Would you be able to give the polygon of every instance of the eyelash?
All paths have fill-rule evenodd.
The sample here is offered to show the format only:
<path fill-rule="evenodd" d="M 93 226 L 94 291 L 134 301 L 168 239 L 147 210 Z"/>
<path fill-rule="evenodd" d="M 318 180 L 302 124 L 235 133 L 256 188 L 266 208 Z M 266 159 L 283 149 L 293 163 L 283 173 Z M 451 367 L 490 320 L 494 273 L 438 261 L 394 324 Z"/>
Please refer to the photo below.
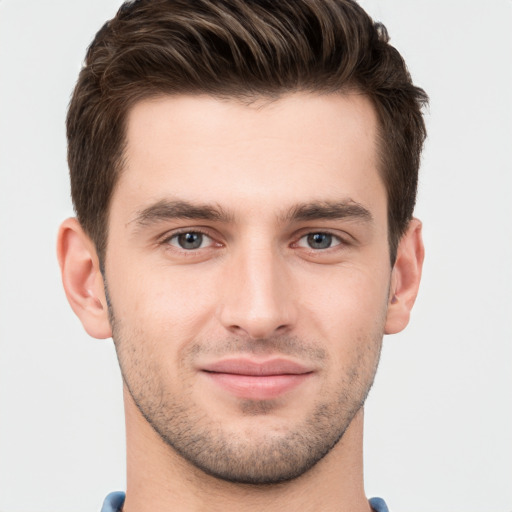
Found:
<path fill-rule="evenodd" d="M 172 245 L 171 240 L 185 234 L 198 234 L 202 235 L 211 239 L 214 245 L 222 246 L 222 244 L 216 241 L 214 236 L 209 232 L 200 228 L 194 228 L 192 229 L 184 229 L 172 232 L 171 234 L 167 234 L 158 242 L 162 245 L 165 245 L 173 247 L 173 249 L 187 253 L 192 253 L 198 250 L 180 248 Z"/>
<path fill-rule="evenodd" d="M 207 230 L 199 228 L 185 229 L 172 232 L 171 234 L 166 234 L 158 243 L 171 250 L 178 251 L 185 255 L 192 256 L 201 250 L 209 249 L 212 246 L 222 247 L 223 243 L 216 241 L 216 237 Z M 303 231 L 289 246 L 293 248 L 301 248 L 313 255 L 320 255 L 332 249 L 341 248 L 340 246 L 345 247 L 351 244 L 346 239 L 328 230 L 311 230 Z M 170 243 L 172 240 L 184 234 L 199 234 L 209 238 L 212 242 L 206 247 L 191 248 L 187 249 Z M 300 241 L 309 236 L 315 235 L 325 235 L 332 238 L 334 245 L 324 248 L 316 248 L 299 245 Z"/>
<path fill-rule="evenodd" d="M 323 231 L 319 230 L 317 231 L 309 231 L 304 233 L 298 238 L 296 242 L 292 243 L 292 247 L 301 247 L 314 253 L 320 253 L 325 252 L 341 245 L 347 245 L 347 242 L 340 236 L 329 231 Z M 299 245 L 302 240 L 311 236 L 315 236 L 317 235 L 323 235 L 329 237 L 334 244 L 328 247 L 324 248 L 316 248 L 304 246 Z M 305 243 L 309 243 L 309 239 L 308 241 Z"/>

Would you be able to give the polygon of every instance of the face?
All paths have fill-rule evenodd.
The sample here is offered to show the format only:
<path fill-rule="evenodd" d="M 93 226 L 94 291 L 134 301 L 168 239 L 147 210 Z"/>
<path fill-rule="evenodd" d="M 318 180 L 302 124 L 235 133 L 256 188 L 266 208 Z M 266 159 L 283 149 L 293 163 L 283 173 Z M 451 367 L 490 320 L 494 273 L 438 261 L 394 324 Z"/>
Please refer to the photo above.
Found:
<path fill-rule="evenodd" d="M 308 470 L 335 446 L 362 405 L 373 380 L 378 361 L 389 298 L 390 274 L 385 189 L 377 170 L 376 117 L 369 101 L 361 95 L 325 95 L 291 94 L 274 101 L 257 101 L 249 105 L 233 100 L 180 96 L 147 100 L 135 105 L 128 118 L 125 165 L 111 201 L 108 245 L 105 265 L 114 340 L 127 389 L 142 414 L 166 443 L 181 456 L 205 472 L 229 481 L 261 484 L 293 479 Z"/>

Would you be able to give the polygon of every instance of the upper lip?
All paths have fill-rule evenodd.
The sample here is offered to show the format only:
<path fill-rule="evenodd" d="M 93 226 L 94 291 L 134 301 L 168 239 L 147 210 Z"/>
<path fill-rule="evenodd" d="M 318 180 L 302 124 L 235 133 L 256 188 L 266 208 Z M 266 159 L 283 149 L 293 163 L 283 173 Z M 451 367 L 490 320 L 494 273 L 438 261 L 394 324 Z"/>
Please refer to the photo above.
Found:
<path fill-rule="evenodd" d="M 205 372 L 220 373 L 254 376 L 284 375 L 288 374 L 293 375 L 311 373 L 313 369 L 293 361 L 281 358 L 276 358 L 263 361 L 259 361 L 243 358 L 230 358 L 204 365 L 200 368 Z"/>

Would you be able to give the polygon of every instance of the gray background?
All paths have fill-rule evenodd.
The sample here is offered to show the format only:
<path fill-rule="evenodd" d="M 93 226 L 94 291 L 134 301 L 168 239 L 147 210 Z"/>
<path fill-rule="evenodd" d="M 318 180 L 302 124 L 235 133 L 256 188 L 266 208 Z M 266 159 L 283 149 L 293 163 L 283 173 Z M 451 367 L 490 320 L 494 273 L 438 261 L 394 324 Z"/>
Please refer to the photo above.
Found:
<path fill-rule="evenodd" d="M 508 0 L 366 0 L 361 2 L 375 19 L 385 22 L 395 44 L 407 61 L 415 82 L 426 89 L 432 100 L 427 119 L 430 134 L 423 162 L 417 215 L 424 221 L 427 252 L 423 284 L 410 326 L 404 333 L 386 338 L 380 370 L 367 406 L 365 460 L 367 494 L 385 496 L 393 512 L 433 512 L 512 511 L 512 160 L 511 155 L 512 135 L 512 2 Z M 82 512 L 98 510 L 107 491 L 124 488 L 124 437 L 120 378 L 111 341 L 90 340 L 68 306 L 61 288 L 55 253 L 55 239 L 59 222 L 72 214 L 67 179 L 64 124 L 66 106 L 88 44 L 103 22 L 114 15 L 118 0 L 0 0 L 0 512 Z"/>

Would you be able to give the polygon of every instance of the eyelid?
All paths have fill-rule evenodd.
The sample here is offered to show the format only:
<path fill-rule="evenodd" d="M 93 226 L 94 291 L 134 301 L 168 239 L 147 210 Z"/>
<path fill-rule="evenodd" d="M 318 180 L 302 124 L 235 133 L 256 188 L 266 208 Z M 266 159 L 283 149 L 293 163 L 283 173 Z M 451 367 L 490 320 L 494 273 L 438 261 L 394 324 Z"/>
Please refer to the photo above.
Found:
<path fill-rule="evenodd" d="M 169 242 L 173 238 L 186 233 L 198 233 L 210 239 L 212 243 L 209 244 L 210 247 L 212 244 L 223 245 L 218 240 L 218 238 L 212 233 L 210 229 L 204 227 L 198 226 L 192 227 L 186 227 L 173 229 L 166 232 L 162 235 L 157 238 L 157 243 L 163 245 L 171 245 Z M 174 245 L 171 246 L 177 248 L 175 249 L 189 252 L 193 252 L 190 250 L 186 250 Z M 204 249 L 208 247 L 204 247 Z"/>
<path fill-rule="evenodd" d="M 333 229 L 325 228 L 305 228 L 296 232 L 293 238 L 292 246 L 297 245 L 300 240 L 309 235 L 316 234 L 325 234 L 330 235 L 334 239 L 338 240 L 339 244 L 348 245 L 355 242 L 355 239 L 348 233 Z"/>
<path fill-rule="evenodd" d="M 174 234 L 167 239 L 167 244 L 171 245 L 179 250 L 194 251 L 207 248 L 212 245 L 214 241 L 209 235 L 195 231 L 189 231 L 185 233 L 180 233 Z M 188 249 L 181 247 L 179 241 L 179 237 L 185 234 L 192 234 L 196 234 L 201 236 L 201 242 L 200 246 Z"/>
<path fill-rule="evenodd" d="M 330 232 L 326 231 L 311 231 L 306 233 L 299 237 L 295 243 L 296 246 L 312 251 L 327 251 L 336 247 L 340 245 L 344 244 L 344 240 L 339 236 Z M 317 234 L 329 235 L 334 243 L 329 247 L 323 249 L 321 248 L 315 248 L 308 246 L 307 242 L 303 245 L 299 244 L 303 239 L 307 239 L 310 235 L 314 235 Z"/>

